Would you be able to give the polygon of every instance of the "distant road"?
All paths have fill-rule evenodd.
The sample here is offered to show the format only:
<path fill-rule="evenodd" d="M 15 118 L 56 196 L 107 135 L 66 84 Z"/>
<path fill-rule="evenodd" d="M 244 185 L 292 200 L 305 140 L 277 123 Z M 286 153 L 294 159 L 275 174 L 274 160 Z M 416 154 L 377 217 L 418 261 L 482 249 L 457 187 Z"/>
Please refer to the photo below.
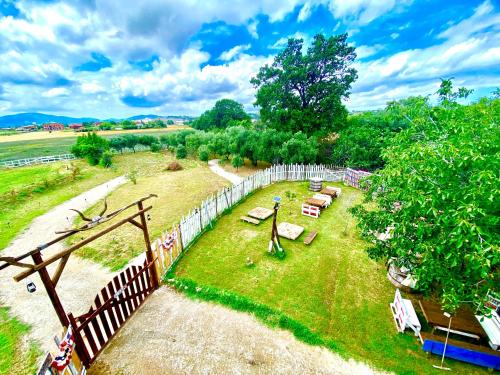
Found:
<path fill-rule="evenodd" d="M 38 132 L 21 133 L 13 135 L 8 135 L 0 136 L 0 143 L 13 142 L 20 141 L 41 140 L 63 138 L 69 138 L 76 137 L 85 133 L 69 131 L 55 131 L 51 132 L 45 131 L 36 131 Z M 183 125 L 171 125 L 164 129 L 145 129 L 123 130 L 100 131 L 96 132 L 98 135 L 105 136 L 138 133 L 161 133 L 178 130 L 191 129 L 190 127 Z"/>

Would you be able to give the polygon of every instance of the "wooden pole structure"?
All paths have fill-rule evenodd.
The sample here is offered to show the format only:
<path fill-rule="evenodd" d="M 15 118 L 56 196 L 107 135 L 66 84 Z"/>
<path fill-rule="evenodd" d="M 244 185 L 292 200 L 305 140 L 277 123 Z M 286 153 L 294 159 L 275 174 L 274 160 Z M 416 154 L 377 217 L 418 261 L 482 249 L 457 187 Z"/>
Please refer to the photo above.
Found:
<path fill-rule="evenodd" d="M 144 210 L 142 201 L 138 202 L 138 206 L 140 214 L 140 218 L 143 232 L 144 239 L 146 246 L 146 257 L 148 264 L 154 262 L 153 251 L 152 253 L 151 243 L 148 231 L 146 218 L 144 212 L 147 210 Z M 158 288 L 159 282 L 159 277 L 156 271 L 156 267 L 152 267 L 151 272 L 152 284 L 154 289 Z"/>
<path fill-rule="evenodd" d="M 38 272 L 53 306 L 56 313 L 62 326 L 68 327 L 69 323 L 69 320 L 56 291 L 55 287 L 47 270 L 44 266 Z M 32 258 L 36 266 L 37 265 L 42 264 L 43 260 L 40 252 L 32 254 Z"/>

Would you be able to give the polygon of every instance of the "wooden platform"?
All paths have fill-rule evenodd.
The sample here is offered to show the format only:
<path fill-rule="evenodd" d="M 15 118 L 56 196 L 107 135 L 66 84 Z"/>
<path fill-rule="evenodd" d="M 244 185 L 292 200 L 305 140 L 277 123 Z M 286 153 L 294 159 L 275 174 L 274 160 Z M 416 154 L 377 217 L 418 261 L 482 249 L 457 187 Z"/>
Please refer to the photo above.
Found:
<path fill-rule="evenodd" d="M 324 200 L 312 198 L 308 198 L 305 203 L 309 204 L 309 205 L 318 207 L 322 208 L 325 207 L 326 203 L 326 201 Z"/>
<path fill-rule="evenodd" d="M 304 240 L 304 244 L 306 245 L 310 245 L 313 241 L 314 240 L 318 233 L 317 231 L 311 231 Z"/>
<path fill-rule="evenodd" d="M 261 222 L 257 219 L 256 219 L 249 217 L 245 216 L 241 216 L 240 218 L 242 221 L 256 225 L 257 225 Z"/>
<path fill-rule="evenodd" d="M 279 237 L 283 237 L 291 240 L 295 240 L 303 233 L 304 229 L 303 227 L 293 224 L 285 222 L 280 222 L 277 227 Z"/>
<path fill-rule="evenodd" d="M 264 220 L 268 218 L 273 215 L 273 210 L 261 207 L 256 207 L 248 212 L 247 215 L 250 217 L 255 218 L 260 220 Z"/>

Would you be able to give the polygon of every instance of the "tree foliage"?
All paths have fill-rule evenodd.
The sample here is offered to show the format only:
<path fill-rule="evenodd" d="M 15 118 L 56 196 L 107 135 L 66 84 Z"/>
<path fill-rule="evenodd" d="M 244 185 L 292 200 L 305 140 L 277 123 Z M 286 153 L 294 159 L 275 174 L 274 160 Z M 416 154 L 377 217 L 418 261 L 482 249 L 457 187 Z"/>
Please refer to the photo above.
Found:
<path fill-rule="evenodd" d="M 76 157 L 85 158 L 90 165 L 97 165 L 99 162 L 102 156 L 109 148 L 109 142 L 104 138 L 100 137 L 94 133 L 90 133 L 78 137 L 76 141 L 75 145 L 72 146 L 71 151 Z"/>
<path fill-rule="evenodd" d="M 246 123 L 250 123 L 250 117 L 244 110 L 242 104 L 230 99 L 222 99 L 217 101 L 213 108 L 204 112 L 201 116 L 193 121 L 192 126 L 194 128 L 202 130 L 217 129 L 224 129 L 230 126 L 239 125 L 241 122 Z"/>
<path fill-rule="evenodd" d="M 357 77 L 357 71 L 351 66 L 356 56 L 354 47 L 347 45 L 347 33 L 327 38 L 319 33 L 314 39 L 306 54 L 303 54 L 303 40 L 290 38 L 285 49 L 276 56 L 272 65 L 266 65 L 262 67 L 256 77 L 252 78 L 251 83 L 258 89 L 255 104 L 260 106 L 260 113 L 262 121 L 270 126 L 279 130 L 296 132 L 301 131 L 308 135 L 321 133 L 326 134 L 341 128 L 347 116 L 347 111 L 340 100 L 348 97 L 351 85 Z"/>
<path fill-rule="evenodd" d="M 452 310 L 466 301 L 472 301 L 475 306 L 481 306 L 489 289 L 498 292 L 500 256 L 500 135 L 500 100 L 483 99 L 474 105 L 462 106 L 453 101 L 460 96 L 449 87 L 443 94 L 440 106 L 432 107 L 426 98 L 415 98 L 405 103 L 394 103 L 393 107 L 410 125 L 391 139 L 382 154 L 386 166 L 374 174 L 366 197 L 370 205 L 357 206 L 354 211 L 362 231 L 373 243 L 367 253 L 376 260 L 394 258 L 409 267 L 417 282 L 417 289 L 427 293 L 436 293 L 441 299 L 445 307 Z M 387 227 L 394 227 L 391 231 L 392 237 L 385 241 L 377 239 L 375 234 L 385 232 Z"/>

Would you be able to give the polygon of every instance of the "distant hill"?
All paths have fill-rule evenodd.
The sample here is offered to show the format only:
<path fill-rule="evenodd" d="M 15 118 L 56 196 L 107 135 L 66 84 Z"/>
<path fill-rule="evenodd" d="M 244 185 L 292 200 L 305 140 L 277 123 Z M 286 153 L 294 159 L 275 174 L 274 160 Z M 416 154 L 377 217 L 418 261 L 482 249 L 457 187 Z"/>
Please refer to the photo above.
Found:
<path fill-rule="evenodd" d="M 19 114 L 0 116 L 0 128 L 9 128 L 29 125 L 34 123 L 39 124 L 50 122 L 57 122 L 65 124 L 100 121 L 100 119 L 87 117 L 81 118 L 63 116 L 51 115 L 40 113 L 19 113 Z M 158 118 L 177 119 L 190 120 L 194 117 L 182 115 L 174 115 L 162 116 L 150 114 L 148 115 L 138 115 L 127 118 L 129 120 L 142 120 L 148 118 Z M 106 121 L 121 121 L 121 119 L 112 118 Z"/>
<path fill-rule="evenodd" d="M 27 125 L 34 123 L 41 124 L 48 122 L 57 122 L 65 124 L 98 121 L 98 119 L 92 118 L 78 118 L 72 117 L 51 115 L 39 113 L 20 113 L 20 114 L 1 116 L 0 119 L 0 128 L 4 128 L 17 127 Z"/>

